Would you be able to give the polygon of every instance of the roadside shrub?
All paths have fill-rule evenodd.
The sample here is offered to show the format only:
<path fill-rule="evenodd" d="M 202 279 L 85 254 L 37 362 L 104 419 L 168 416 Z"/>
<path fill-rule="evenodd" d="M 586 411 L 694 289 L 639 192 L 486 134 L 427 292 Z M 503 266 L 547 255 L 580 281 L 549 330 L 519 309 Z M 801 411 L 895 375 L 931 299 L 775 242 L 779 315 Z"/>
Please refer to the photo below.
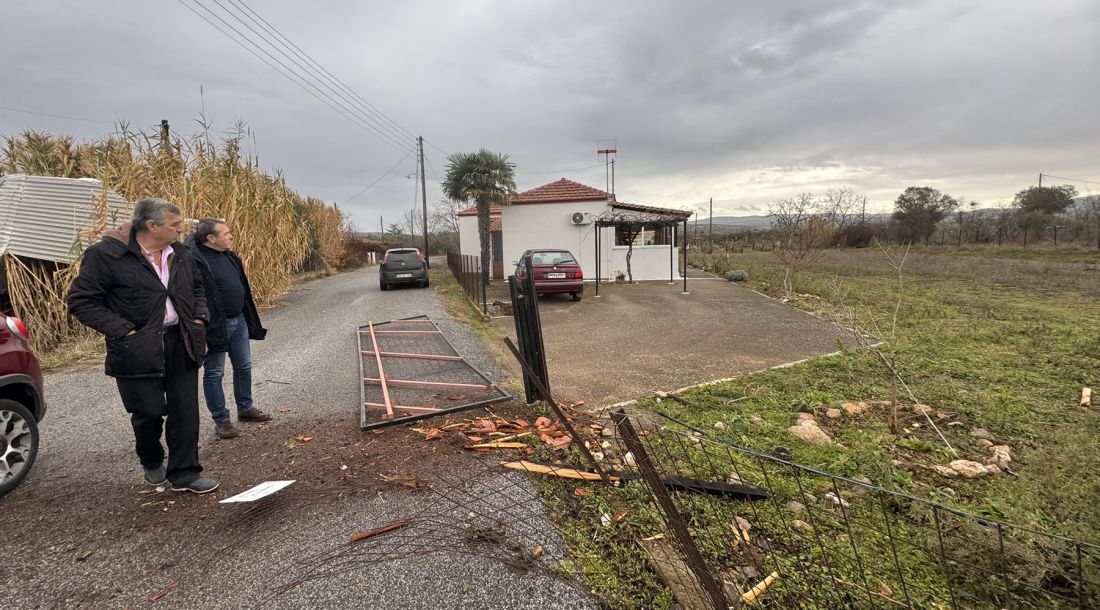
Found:
<path fill-rule="evenodd" d="M 747 271 L 738 269 L 726 273 L 725 277 L 728 281 L 735 282 L 744 282 L 749 280 L 749 275 Z"/>

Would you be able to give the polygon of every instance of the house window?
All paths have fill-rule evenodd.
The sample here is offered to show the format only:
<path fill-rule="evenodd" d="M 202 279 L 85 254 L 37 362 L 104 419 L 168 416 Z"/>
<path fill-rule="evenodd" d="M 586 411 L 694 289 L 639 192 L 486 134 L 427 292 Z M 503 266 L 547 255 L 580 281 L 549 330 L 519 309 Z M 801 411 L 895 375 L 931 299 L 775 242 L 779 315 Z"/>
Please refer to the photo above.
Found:
<path fill-rule="evenodd" d="M 634 246 L 651 245 L 669 245 L 670 242 L 671 228 L 667 227 L 646 227 L 642 226 L 640 230 L 636 227 L 616 227 L 616 235 L 615 246 L 627 246 L 632 239 Z"/>

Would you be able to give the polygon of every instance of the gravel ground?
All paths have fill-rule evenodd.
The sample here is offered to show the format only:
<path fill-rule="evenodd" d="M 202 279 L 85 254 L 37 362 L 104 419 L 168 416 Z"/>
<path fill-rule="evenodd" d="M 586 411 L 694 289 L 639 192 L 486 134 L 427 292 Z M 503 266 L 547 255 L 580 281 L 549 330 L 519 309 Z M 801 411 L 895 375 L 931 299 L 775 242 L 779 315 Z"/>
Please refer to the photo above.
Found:
<path fill-rule="evenodd" d="M 449 319 L 434 291 L 417 288 L 380 292 L 374 268 L 301 284 L 262 317 L 270 332 L 266 341 L 253 343 L 254 402 L 277 417 L 270 425 L 243 424 L 242 438 L 219 441 L 203 405 L 200 450 L 206 473 L 222 482 L 219 491 L 207 496 L 155 492 L 141 483 L 131 432 L 114 384 L 99 367 L 49 374 L 45 383 L 50 412 L 41 429 L 41 448 L 36 466 L 22 486 L 0 500 L 0 555 L 0 608 L 132 607 L 154 605 L 162 607 L 194 607 L 593 608 L 597 606 L 577 584 L 536 569 L 523 574 L 498 561 L 499 549 L 483 552 L 449 539 L 434 549 L 422 540 L 406 558 L 385 548 L 414 534 L 368 540 L 338 575 L 322 576 L 274 596 L 274 589 L 309 574 L 325 554 L 347 546 L 348 535 L 413 515 L 445 515 L 453 526 L 465 512 L 515 521 L 514 534 L 546 549 L 541 567 L 562 556 L 562 545 L 525 478 L 482 463 L 444 444 L 430 443 L 401 426 L 365 433 L 358 430 L 358 368 L 354 332 L 363 323 L 425 314 L 434 319 L 458 351 L 494 381 L 502 372 L 480 339 L 465 326 Z M 300 480 L 278 500 L 251 510 L 216 502 L 265 480 L 290 477 Z M 381 482 L 379 474 L 409 472 L 435 486 L 414 491 Z M 307 446 L 291 440 L 302 434 L 314 437 Z M 420 534 L 440 535 L 429 528 Z"/>

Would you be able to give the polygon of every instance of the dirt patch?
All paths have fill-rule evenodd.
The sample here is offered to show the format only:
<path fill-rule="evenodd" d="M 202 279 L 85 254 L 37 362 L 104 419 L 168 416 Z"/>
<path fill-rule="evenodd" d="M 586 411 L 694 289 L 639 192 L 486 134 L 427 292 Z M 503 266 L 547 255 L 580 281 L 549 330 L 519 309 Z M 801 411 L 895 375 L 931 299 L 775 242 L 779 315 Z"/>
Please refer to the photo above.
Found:
<path fill-rule="evenodd" d="M 682 284 L 669 285 L 663 282 L 648 282 L 631 285 L 611 284 L 601 286 L 598 300 L 592 286 L 586 286 L 584 300 L 578 303 L 551 297 L 540 298 L 540 311 L 552 389 L 559 400 L 584 400 L 591 406 L 599 406 L 717 379 L 738 376 L 837 350 L 839 345 L 853 344 L 845 330 L 796 308 L 716 277 L 689 278 L 689 295 L 682 294 Z M 513 319 L 509 317 L 492 320 L 499 331 L 515 337 Z"/>

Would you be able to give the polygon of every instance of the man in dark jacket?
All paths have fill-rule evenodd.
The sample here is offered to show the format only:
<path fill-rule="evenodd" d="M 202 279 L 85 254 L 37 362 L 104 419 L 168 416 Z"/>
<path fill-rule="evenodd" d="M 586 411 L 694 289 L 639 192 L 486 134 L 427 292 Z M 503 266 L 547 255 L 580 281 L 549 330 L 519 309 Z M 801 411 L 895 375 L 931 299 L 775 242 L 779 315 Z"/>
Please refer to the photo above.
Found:
<path fill-rule="evenodd" d="M 219 438 L 231 438 L 240 434 L 227 408 L 223 384 L 227 352 L 233 368 L 233 392 L 239 421 L 260 422 L 270 420 L 272 416 L 253 405 L 252 394 L 250 340 L 264 340 L 267 331 L 262 327 L 241 259 L 231 249 L 234 238 L 227 224 L 219 219 L 205 219 L 200 221 L 188 244 L 195 252 L 206 288 L 206 301 L 210 316 L 207 336 L 209 351 L 204 361 L 203 384 L 205 400 L 215 424 L 215 432 Z"/>
<path fill-rule="evenodd" d="M 192 251 L 176 241 L 181 232 L 183 221 L 180 208 L 162 199 L 144 199 L 135 206 L 132 222 L 105 233 L 102 240 L 85 251 L 78 276 L 74 281 L 67 297 L 68 310 L 81 322 L 104 335 L 106 343 L 105 373 L 115 378 L 123 404 L 131 416 L 137 454 L 147 483 L 157 486 L 169 480 L 172 490 L 205 493 L 215 490 L 219 483 L 203 476 L 198 454 L 198 420 L 197 371 L 206 352 L 206 323 L 208 314 L 203 284 Z M 167 463 L 161 441 L 162 431 L 168 446 Z"/>

